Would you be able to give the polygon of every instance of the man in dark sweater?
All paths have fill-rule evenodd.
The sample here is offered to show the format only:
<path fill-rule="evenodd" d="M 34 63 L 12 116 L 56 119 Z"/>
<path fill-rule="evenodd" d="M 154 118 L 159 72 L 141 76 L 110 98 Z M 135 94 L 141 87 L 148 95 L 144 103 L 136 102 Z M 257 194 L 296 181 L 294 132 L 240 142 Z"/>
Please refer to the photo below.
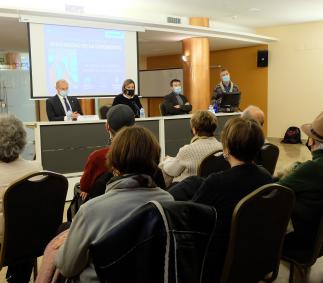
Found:
<path fill-rule="evenodd" d="M 303 163 L 299 163 L 290 174 L 282 178 L 279 182 L 280 184 L 290 188 L 294 191 L 296 197 L 296 201 L 292 215 L 292 220 L 294 232 L 286 235 L 283 253 L 286 256 L 301 260 L 305 260 L 305 254 L 299 250 L 308 250 L 312 249 L 323 212 L 323 112 L 310 124 L 306 124 L 301 127 L 302 130 L 308 137 L 306 145 L 312 153 L 312 159 Z"/>
<path fill-rule="evenodd" d="M 187 99 L 182 93 L 181 81 L 177 79 L 173 79 L 170 83 L 171 88 L 172 92 L 164 97 L 164 104 L 166 112 L 165 114 L 168 115 L 176 115 L 187 114 L 192 110 L 192 106 L 188 101 Z"/>

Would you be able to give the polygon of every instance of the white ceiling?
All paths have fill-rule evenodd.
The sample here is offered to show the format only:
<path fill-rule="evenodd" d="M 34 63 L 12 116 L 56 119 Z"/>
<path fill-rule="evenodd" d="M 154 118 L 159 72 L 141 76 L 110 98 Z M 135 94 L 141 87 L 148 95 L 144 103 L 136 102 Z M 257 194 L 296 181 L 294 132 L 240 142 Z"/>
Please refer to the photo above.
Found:
<path fill-rule="evenodd" d="M 130 6 L 134 13 L 143 13 L 173 15 L 188 17 L 194 16 L 201 17 L 207 17 L 212 20 L 230 24 L 241 25 L 253 28 L 297 23 L 323 20 L 323 0 L 140 0 L 132 1 L 128 0 Z"/>
<path fill-rule="evenodd" d="M 160 55 L 181 54 L 182 50 L 182 45 L 181 41 L 186 38 L 190 38 L 193 36 L 186 34 L 181 34 L 169 32 L 155 31 L 148 31 L 144 32 L 139 32 L 139 54 L 143 56 L 156 56 Z M 231 39 L 219 38 L 209 38 L 210 44 L 210 48 L 212 51 L 217 50 L 245 47 L 248 46 L 257 45 L 257 43 L 252 43 L 243 41 L 239 41 Z"/>
<path fill-rule="evenodd" d="M 101 0 L 57 0 L 47 7 L 48 10 L 64 10 L 65 4 L 79 5 L 84 7 L 84 13 L 101 14 L 105 13 L 107 15 L 116 9 L 116 16 L 121 16 L 141 19 L 147 19 L 159 21 L 165 20 L 166 16 L 177 16 L 187 18 L 192 16 L 203 17 L 209 17 L 212 24 L 212 29 L 225 24 L 228 27 L 240 26 L 253 29 L 259 27 L 289 24 L 323 20 L 323 0 L 198 0 L 124 0 L 101 2 Z M 188 37 L 188 35 L 175 33 L 156 31 L 149 31 L 139 34 L 140 50 L 140 54 L 147 56 L 171 54 L 177 54 L 181 53 L 181 40 Z M 28 51 L 28 46 L 26 24 L 20 23 L 15 18 L 0 18 L 0 50 L 7 50 Z M 210 44 L 211 50 L 234 48 L 254 45 L 254 43 L 247 43 L 243 41 L 238 41 L 230 39 L 210 38 Z M 28 2 L 31 10 L 35 8 L 43 9 L 48 5 L 46 1 L 38 0 L 34 2 Z M 0 0 L 0 6 L 11 4 L 18 8 L 23 7 L 24 0 L 16 0 L 6 1 Z M 112 9 L 103 9 L 103 7 L 109 5 Z"/>

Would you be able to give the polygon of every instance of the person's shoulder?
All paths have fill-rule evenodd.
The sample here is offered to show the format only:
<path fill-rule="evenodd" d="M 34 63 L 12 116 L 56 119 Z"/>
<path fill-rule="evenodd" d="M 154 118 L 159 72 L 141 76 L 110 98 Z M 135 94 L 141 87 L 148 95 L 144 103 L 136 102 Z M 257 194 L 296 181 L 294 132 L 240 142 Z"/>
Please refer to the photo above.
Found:
<path fill-rule="evenodd" d="M 78 98 L 74 96 L 69 96 L 69 98 L 73 101 L 78 101 Z"/>
<path fill-rule="evenodd" d="M 57 101 L 58 97 L 59 96 L 55 95 L 46 99 L 46 102 L 52 102 Z"/>
<path fill-rule="evenodd" d="M 239 91 L 239 86 L 235 83 L 233 83 L 233 90 L 234 92 Z"/>
<path fill-rule="evenodd" d="M 214 88 L 215 89 L 219 89 L 220 88 L 221 90 L 221 84 L 219 83 L 217 83 Z"/>
<path fill-rule="evenodd" d="M 170 93 L 164 96 L 165 101 L 166 100 L 171 98 L 172 97 L 172 93 Z"/>
<path fill-rule="evenodd" d="M 109 147 L 107 147 L 97 150 L 93 151 L 89 156 L 89 159 L 94 159 L 102 157 L 105 157 L 109 150 Z"/>
<path fill-rule="evenodd" d="M 116 95 L 114 99 L 114 101 L 122 101 L 124 98 L 123 94 L 121 92 L 120 94 Z"/>

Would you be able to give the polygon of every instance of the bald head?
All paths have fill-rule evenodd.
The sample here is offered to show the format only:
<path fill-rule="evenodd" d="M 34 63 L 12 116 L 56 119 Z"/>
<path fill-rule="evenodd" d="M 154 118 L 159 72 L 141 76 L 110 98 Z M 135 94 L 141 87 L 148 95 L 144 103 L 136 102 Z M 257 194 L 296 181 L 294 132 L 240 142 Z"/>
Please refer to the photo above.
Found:
<path fill-rule="evenodd" d="M 256 121 L 261 125 L 265 124 L 264 123 L 264 113 L 260 108 L 256 106 L 250 105 L 244 110 L 241 116 L 242 118 L 247 119 L 252 119 Z"/>

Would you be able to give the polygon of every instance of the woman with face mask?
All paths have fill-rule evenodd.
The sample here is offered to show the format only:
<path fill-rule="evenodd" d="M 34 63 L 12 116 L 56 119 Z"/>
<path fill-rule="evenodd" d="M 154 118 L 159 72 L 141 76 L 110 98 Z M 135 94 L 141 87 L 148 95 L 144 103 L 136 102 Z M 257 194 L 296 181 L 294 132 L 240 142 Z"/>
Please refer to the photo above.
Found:
<path fill-rule="evenodd" d="M 142 108 L 142 104 L 140 102 L 138 95 L 135 95 L 135 83 L 132 79 L 128 79 L 126 80 L 125 80 L 122 86 L 122 93 L 118 95 L 114 98 L 113 104 L 112 106 L 120 104 L 124 104 L 129 106 L 133 111 L 135 115 L 136 119 L 140 117 L 140 109 Z"/>

